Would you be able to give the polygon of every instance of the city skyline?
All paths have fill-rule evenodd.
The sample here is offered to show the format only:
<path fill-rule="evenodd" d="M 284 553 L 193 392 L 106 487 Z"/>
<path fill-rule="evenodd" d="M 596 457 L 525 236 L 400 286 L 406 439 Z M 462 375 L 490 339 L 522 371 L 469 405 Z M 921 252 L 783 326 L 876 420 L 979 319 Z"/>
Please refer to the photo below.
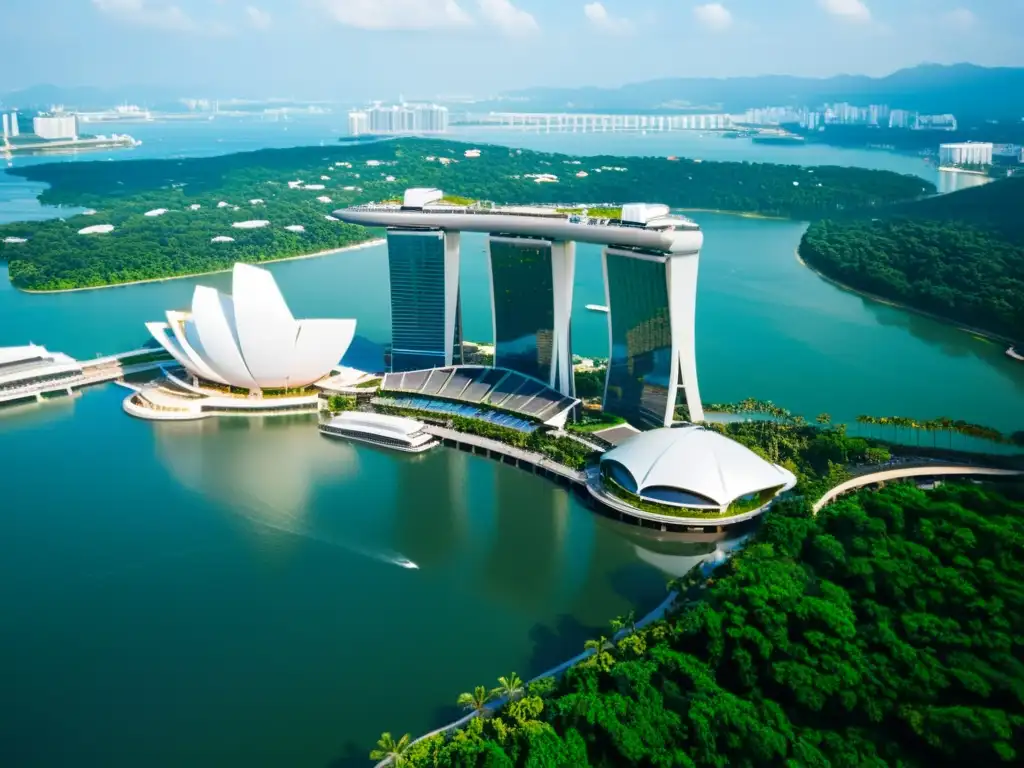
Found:
<path fill-rule="evenodd" d="M 367 100 L 395 92 L 417 99 L 464 95 L 483 97 L 506 90 L 536 86 L 617 85 L 659 77 L 727 77 L 771 73 L 821 77 L 844 73 L 880 75 L 925 61 L 943 63 L 969 61 L 988 66 L 1024 65 L 1016 31 L 1024 21 L 1024 5 L 1014 0 L 944 0 L 938 4 L 917 0 L 781 0 L 769 8 L 749 0 L 709 3 L 663 0 L 545 3 L 535 0 L 312 0 L 303 2 L 223 0 L 73 0 L 9 0 L 0 42 L 7 54 L 32 66 L 12 68 L 0 76 L 0 93 L 48 82 L 69 86 L 119 87 L 134 84 L 231 93 Z M 620 52 L 612 69 L 607 68 L 609 46 Z M 345 78 L 346 65 L 358 66 L 359 77 Z M 487 66 L 450 66 L 457 62 L 487 62 Z"/>

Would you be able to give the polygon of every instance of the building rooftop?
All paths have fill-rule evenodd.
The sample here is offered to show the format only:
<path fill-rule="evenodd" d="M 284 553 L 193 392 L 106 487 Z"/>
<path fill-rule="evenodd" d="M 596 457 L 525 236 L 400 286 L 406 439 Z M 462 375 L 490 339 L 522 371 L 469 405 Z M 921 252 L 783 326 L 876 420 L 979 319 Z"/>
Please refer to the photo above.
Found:
<path fill-rule="evenodd" d="M 602 456 L 601 463 L 613 462 L 622 466 L 632 478 L 634 487 L 626 489 L 640 496 L 660 500 L 658 490 L 672 489 L 706 499 L 723 508 L 742 497 L 769 489 L 794 487 L 797 479 L 789 471 L 765 460 L 743 445 L 717 432 L 696 426 L 677 428 L 665 428 L 637 434 Z"/>
<path fill-rule="evenodd" d="M 374 203 L 338 210 L 334 215 L 342 221 L 369 226 L 422 228 L 531 236 L 655 250 L 678 255 L 696 255 L 704 241 L 699 226 L 689 218 L 674 214 L 663 204 L 633 203 L 622 206 L 622 218 L 604 218 L 560 210 L 560 206 L 503 206 L 481 203 L 458 205 L 443 202 L 443 193 L 436 189 L 411 189 L 406 191 L 402 203 Z"/>
<path fill-rule="evenodd" d="M 18 382 L 44 376 L 60 375 L 70 373 L 81 373 L 82 367 L 80 363 L 66 354 L 51 352 L 42 346 L 32 344 L 21 346 L 0 348 L 0 387 L 14 387 Z"/>

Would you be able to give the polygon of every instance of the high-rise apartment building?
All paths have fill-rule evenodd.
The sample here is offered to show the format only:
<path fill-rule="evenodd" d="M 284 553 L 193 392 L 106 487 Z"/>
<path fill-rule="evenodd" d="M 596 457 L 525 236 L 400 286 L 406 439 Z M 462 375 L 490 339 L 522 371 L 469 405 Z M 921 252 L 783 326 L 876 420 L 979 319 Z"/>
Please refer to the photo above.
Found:
<path fill-rule="evenodd" d="M 78 118 L 74 115 L 61 114 L 49 116 L 40 115 L 33 118 L 33 132 L 41 138 L 49 140 L 74 139 L 78 137 Z"/>
<path fill-rule="evenodd" d="M 989 142 L 964 142 L 944 144 L 940 145 L 939 154 L 940 165 L 949 166 L 984 166 L 991 165 L 993 161 L 993 144 Z"/>
<path fill-rule="evenodd" d="M 446 133 L 449 125 L 449 110 L 445 107 L 432 104 L 404 104 L 387 106 L 377 103 L 365 110 L 355 110 L 349 113 L 349 130 L 352 135 L 360 135 L 365 133 L 390 134 Z"/>

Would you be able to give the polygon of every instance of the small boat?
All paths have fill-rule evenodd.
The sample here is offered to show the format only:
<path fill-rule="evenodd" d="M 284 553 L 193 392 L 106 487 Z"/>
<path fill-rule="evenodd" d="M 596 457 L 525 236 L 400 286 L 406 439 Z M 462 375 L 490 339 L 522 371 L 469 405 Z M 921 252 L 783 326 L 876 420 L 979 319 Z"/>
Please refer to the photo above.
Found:
<path fill-rule="evenodd" d="M 1024 350 L 1017 350 L 1015 346 L 1010 346 L 1006 351 L 1006 355 L 1020 362 L 1024 362 Z"/>
<path fill-rule="evenodd" d="M 609 309 L 607 306 L 594 304 L 589 304 L 584 307 L 588 310 L 598 312 L 608 313 Z"/>
<path fill-rule="evenodd" d="M 394 560 L 395 564 L 403 568 L 410 569 L 419 569 L 418 565 L 412 561 L 405 558 L 401 558 Z"/>

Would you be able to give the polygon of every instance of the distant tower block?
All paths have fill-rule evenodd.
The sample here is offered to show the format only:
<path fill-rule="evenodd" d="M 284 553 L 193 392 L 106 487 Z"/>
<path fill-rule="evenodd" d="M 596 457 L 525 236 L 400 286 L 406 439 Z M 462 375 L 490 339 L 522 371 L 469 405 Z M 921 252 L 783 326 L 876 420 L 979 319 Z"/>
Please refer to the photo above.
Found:
<path fill-rule="evenodd" d="M 8 139 L 10 134 L 9 132 L 10 128 L 9 123 L 9 115 L 5 113 L 2 116 L 2 132 L 4 139 Z"/>
<path fill-rule="evenodd" d="M 11 113 L 11 137 L 18 137 L 20 134 L 20 129 L 19 125 L 18 114 L 16 110 Z"/>
<path fill-rule="evenodd" d="M 490 267 L 496 366 L 508 368 L 538 379 L 567 395 L 574 392 L 570 326 L 575 258 L 575 242 L 558 242 L 542 239 L 496 235 L 489 238 Z"/>
<path fill-rule="evenodd" d="M 460 265 L 460 234 L 456 232 L 395 228 L 387 231 L 391 293 L 392 327 L 392 342 L 389 367 L 392 372 L 402 372 L 462 363 L 462 335 L 459 285 Z"/>
<path fill-rule="evenodd" d="M 672 255 L 661 252 L 617 248 L 613 246 L 606 249 L 603 258 L 607 303 L 610 309 L 608 318 L 610 356 L 604 404 L 605 410 L 644 426 L 670 426 L 676 419 L 675 412 L 681 389 L 691 421 L 702 421 L 704 417 L 698 386 L 695 352 L 695 320 L 698 254 Z"/>

